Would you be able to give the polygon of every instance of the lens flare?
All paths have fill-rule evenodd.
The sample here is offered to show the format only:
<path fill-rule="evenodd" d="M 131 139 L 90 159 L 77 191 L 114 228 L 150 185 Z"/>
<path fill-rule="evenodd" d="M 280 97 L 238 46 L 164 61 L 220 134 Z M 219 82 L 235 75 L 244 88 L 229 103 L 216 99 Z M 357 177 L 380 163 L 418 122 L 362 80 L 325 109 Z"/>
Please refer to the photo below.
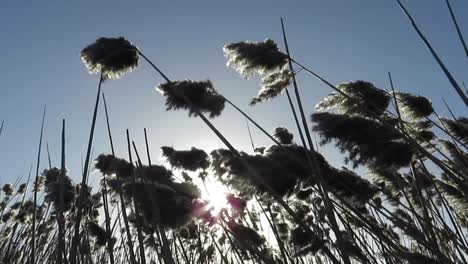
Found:
<path fill-rule="evenodd" d="M 229 192 L 226 186 L 217 181 L 206 179 L 202 185 L 202 199 L 208 202 L 207 207 L 211 208 L 213 214 L 215 215 L 220 214 L 221 210 L 229 208 L 228 202 L 226 198 Z"/>

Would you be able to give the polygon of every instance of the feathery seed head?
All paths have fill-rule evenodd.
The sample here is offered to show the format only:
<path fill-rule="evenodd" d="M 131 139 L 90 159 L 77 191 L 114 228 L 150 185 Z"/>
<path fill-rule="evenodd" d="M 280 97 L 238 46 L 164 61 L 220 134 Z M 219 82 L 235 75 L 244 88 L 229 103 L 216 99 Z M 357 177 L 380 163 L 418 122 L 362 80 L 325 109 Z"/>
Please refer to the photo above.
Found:
<path fill-rule="evenodd" d="M 197 110 L 201 112 L 209 113 L 211 118 L 219 116 L 224 108 L 225 104 L 225 100 L 223 96 L 218 93 L 214 88 L 210 80 L 203 81 L 182 80 L 184 81 L 178 81 L 161 84 L 156 89 L 166 97 L 166 110 L 173 110 L 184 109 L 189 111 L 189 116 L 196 116 Z"/>
<path fill-rule="evenodd" d="M 137 47 L 124 38 L 123 37 L 111 38 L 101 37 L 91 44 L 84 48 L 81 52 L 81 59 L 88 69 L 90 73 L 101 73 L 104 78 L 117 79 L 129 72 L 133 71 L 137 67 L 139 58 Z"/>

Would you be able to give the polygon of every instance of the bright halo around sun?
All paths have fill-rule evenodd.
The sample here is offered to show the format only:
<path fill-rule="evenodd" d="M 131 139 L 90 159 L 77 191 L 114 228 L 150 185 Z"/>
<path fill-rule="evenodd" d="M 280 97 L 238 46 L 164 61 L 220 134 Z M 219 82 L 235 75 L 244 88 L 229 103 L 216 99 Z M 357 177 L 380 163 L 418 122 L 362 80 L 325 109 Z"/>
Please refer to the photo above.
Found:
<path fill-rule="evenodd" d="M 215 215 L 219 214 L 221 210 L 226 209 L 230 207 L 226 197 L 228 196 L 229 192 L 228 188 L 221 183 L 207 177 L 203 183 L 202 181 L 199 185 L 201 190 L 202 199 L 208 203 L 207 207 L 212 209 L 212 213 Z"/>

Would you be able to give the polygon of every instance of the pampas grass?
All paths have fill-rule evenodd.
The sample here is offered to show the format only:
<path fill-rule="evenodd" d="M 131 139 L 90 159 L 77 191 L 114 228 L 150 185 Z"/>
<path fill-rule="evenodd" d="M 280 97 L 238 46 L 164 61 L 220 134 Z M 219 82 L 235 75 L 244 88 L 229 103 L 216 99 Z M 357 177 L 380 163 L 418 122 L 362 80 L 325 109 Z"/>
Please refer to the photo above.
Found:
<path fill-rule="evenodd" d="M 169 82 L 158 86 L 157 90 L 166 97 L 166 102 L 167 110 L 173 110 L 184 109 L 189 111 L 189 116 L 196 115 L 197 111 L 208 113 L 212 118 L 221 115 L 221 113 L 224 108 L 225 101 L 223 97 L 217 93 L 210 80 L 202 81 L 183 80 L 183 81 Z M 186 100 L 190 101 L 192 105 L 187 104 Z M 193 109 L 194 106 L 197 110 Z"/>
<path fill-rule="evenodd" d="M 138 65 L 139 56 L 138 55 L 137 48 L 131 43 L 123 37 L 111 38 L 101 37 L 91 44 L 84 48 L 81 52 L 81 59 L 88 69 L 90 73 L 95 73 L 102 74 L 105 79 L 117 79 L 129 72 L 133 71 Z"/>
<path fill-rule="evenodd" d="M 291 83 L 292 74 L 288 68 L 287 63 L 288 56 L 280 51 L 276 43 L 269 38 L 262 42 L 245 41 L 228 44 L 223 47 L 223 50 L 227 59 L 227 66 L 233 67 L 237 71 L 245 78 L 249 79 L 256 73 L 260 75 L 262 80 L 262 86 L 257 96 L 251 100 L 251 105 L 268 100 L 278 95 Z"/>
<path fill-rule="evenodd" d="M 347 114 L 355 113 L 363 115 L 369 115 L 369 113 L 379 116 L 383 113 L 388 106 L 391 98 L 386 92 L 375 87 L 372 83 L 360 80 L 354 82 L 346 83 L 338 85 L 337 89 L 338 89 L 348 96 L 338 93 L 332 93 L 317 105 L 316 108 L 321 111 L 325 111 L 331 108 L 335 109 L 340 112 Z"/>
<path fill-rule="evenodd" d="M 252 103 L 263 102 L 286 92 L 301 140 L 296 144 L 293 134 L 284 127 L 276 127 L 271 134 L 237 106 L 222 95 L 210 81 L 172 81 L 132 43 L 124 38 L 101 38 L 83 49 L 81 56 L 89 72 L 101 74 L 80 184 L 72 182 L 65 165 L 65 119 L 62 124 L 62 151 L 60 168 L 52 166 L 50 154 L 48 168 L 39 174 L 42 137 L 41 131 L 36 175 L 31 193 L 21 179 L 3 186 L 0 196 L 0 258 L 5 263 L 144 263 L 243 263 L 334 263 L 467 263 L 467 186 L 466 117 L 461 117 L 441 118 L 428 98 L 403 92 L 388 92 L 369 82 L 360 80 L 335 86 L 291 57 L 283 24 L 285 53 L 270 38 L 262 42 L 243 41 L 226 45 L 223 49 L 229 65 L 247 79 L 256 74 L 260 75 L 262 87 Z M 166 81 L 157 88 L 165 98 L 167 110 L 185 110 L 189 116 L 199 117 L 226 146 L 210 152 L 196 146 L 182 150 L 161 146 L 162 155 L 168 165 L 152 164 L 149 136 L 144 129 L 147 159 L 143 161 L 127 129 L 127 159 L 117 157 L 112 136 L 107 104 L 103 95 L 110 149 L 95 157 L 94 169 L 101 174 L 100 185 L 91 186 L 88 175 L 91 164 L 91 152 L 102 83 L 108 79 L 117 79 L 137 68 L 140 56 Z M 206 116 L 222 118 L 226 102 L 274 142 L 271 146 L 255 146 L 249 132 L 253 152 L 238 150 Z M 321 81 L 333 90 L 318 106 L 310 121 L 306 119 L 293 64 Z M 350 164 L 361 169 L 352 170 L 343 166 L 333 167 L 311 141 L 309 125 L 313 126 L 322 144 L 333 143 Z M 229 191 L 223 198 L 209 187 L 212 182 L 221 182 Z M 292 100 L 287 88 L 292 83 L 297 105 Z M 441 126 L 429 118 L 433 115 L 440 119 Z M 216 200 L 222 198 L 225 204 L 219 205 Z"/>
<path fill-rule="evenodd" d="M 199 169 L 203 170 L 207 169 L 209 165 L 208 156 L 204 150 L 193 147 L 189 150 L 174 150 L 172 147 L 164 146 L 161 148 L 163 157 L 165 157 L 171 165 L 173 167 L 178 169 L 182 169 L 190 171 L 195 171 Z"/>

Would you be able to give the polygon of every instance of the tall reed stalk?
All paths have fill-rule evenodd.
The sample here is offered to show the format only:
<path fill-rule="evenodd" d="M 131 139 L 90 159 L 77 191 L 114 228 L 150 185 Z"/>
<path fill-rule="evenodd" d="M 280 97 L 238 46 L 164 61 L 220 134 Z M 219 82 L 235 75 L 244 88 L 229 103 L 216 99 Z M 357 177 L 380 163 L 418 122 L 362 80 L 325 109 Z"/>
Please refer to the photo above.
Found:
<path fill-rule="evenodd" d="M 63 211 L 64 213 L 64 177 L 66 176 L 65 157 L 65 119 L 63 119 L 62 124 L 62 140 L 61 163 L 61 167 L 59 179 L 59 204 L 57 212 L 57 219 L 59 230 L 58 234 L 57 263 L 62 264 L 66 258 L 65 253 L 65 221 Z"/>
<path fill-rule="evenodd" d="M 99 81 L 97 93 L 92 120 L 87 149 L 82 178 L 80 191 L 77 198 L 77 208 L 76 219 L 74 225 L 74 231 L 71 248 L 70 249 L 70 256 L 69 258 L 70 264 L 77 264 L 77 252 L 79 244 L 80 238 L 80 228 L 81 222 L 83 215 L 83 203 L 86 198 L 86 187 L 89 165 L 91 157 L 91 152 L 94 135 L 95 126 L 101 91 L 101 86 L 104 80 L 104 77 L 101 73 Z"/>
<path fill-rule="evenodd" d="M 401 0 L 396 0 L 398 4 L 402 10 L 408 18 L 410 20 L 411 24 L 418 35 L 424 43 L 426 47 L 427 47 L 439 66 L 442 70 L 450 82 L 452 86 L 458 94 L 461 99 L 462 99 L 464 103 L 468 108 L 468 97 L 463 91 L 455 79 L 442 61 L 439 56 L 430 43 L 421 31 L 415 22 L 415 21 L 404 5 L 402 4 Z"/>
<path fill-rule="evenodd" d="M 134 246 L 132 240 L 132 236 L 126 210 L 126 206 L 124 198 L 122 193 L 120 189 L 117 191 L 119 198 L 119 202 L 121 207 L 120 210 L 124 223 L 126 234 L 128 249 L 130 261 L 131 264 L 137 264 L 137 263 L 134 251 Z M 109 116 L 105 96 L 103 93 L 103 98 L 106 120 L 106 122 L 108 134 L 111 150 L 112 156 L 115 157 L 114 145 L 111 132 L 110 125 Z"/>
<path fill-rule="evenodd" d="M 448 8 L 453 22 L 458 36 L 461 43 L 465 52 L 465 54 L 467 57 L 468 59 L 468 48 L 463 36 L 463 35 L 458 24 L 457 20 L 455 16 L 449 0 L 446 0 L 446 3 Z"/>
<path fill-rule="evenodd" d="M 37 189 L 35 188 L 34 192 L 33 213 L 33 217 L 31 231 L 32 235 L 31 242 L 31 247 L 30 264 L 35 264 L 36 262 L 36 257 L 35 253 L 36 249 L 36 240 L 35 242 L 36 234 L 36 220 L 37 214 L 36 210 L 37 202 Z M 36 170 L 35 185 L 37 185 L 39 176 L 40 161 L 42 144 L 43 134 L 45 119 L 46 110 L 46 106 L 44 106 L 41 127 L 39 142 L 37 159 L 36 166 Z"/>

